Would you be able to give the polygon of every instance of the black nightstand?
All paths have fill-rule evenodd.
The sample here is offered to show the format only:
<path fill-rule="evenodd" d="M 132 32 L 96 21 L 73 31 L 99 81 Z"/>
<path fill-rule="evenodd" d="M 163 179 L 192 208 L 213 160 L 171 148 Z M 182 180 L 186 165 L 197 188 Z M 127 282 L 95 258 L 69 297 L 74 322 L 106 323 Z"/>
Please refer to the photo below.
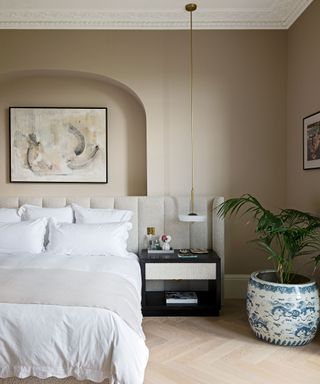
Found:
<path fill-rule="evenodd" d="M 144 316 L 218 316 L 221 306 L 221 269 L 219 256 L 212 250 L 207 254 L 200 254 L 195 258 L 184 258 L 178 257 L 178 250 L 170 254 L 148 254 L 147 250 L 143 250 L 139 255 L 142 277 L 142 311 Z M 165 298 L 165 291 L 146 291 L 146 280 L 207 280 L 207 290 L 195 291 L 198 298 L 198 304 L 185 304 L 167 305 Z"/>

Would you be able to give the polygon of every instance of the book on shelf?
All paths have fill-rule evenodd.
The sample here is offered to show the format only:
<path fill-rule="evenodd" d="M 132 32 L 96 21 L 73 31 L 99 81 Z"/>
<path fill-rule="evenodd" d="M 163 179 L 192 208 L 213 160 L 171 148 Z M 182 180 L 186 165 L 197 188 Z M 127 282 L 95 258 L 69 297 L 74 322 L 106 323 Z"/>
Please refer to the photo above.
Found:
<path fill-rule="evenodd" d="M 197 304 L 198 302 L 197 294 L 194 292 L 187 292 L 171 291 L 167 291 L 169 292 L 165 292 L 166 302 L 166 304 Z"/>
<path fill-rule="evenodd" d="M 172 254 L 174 253 L 174 249 L 167 250 L 157 249 L 147 249 L 148 254 L 149 253 L 158 254 Z"/>

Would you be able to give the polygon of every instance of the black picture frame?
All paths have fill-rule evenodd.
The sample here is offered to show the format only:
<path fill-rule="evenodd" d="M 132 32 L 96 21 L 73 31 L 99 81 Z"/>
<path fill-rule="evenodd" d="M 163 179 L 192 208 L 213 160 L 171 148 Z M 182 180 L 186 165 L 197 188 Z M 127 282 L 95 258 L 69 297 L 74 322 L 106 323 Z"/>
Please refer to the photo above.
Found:
<path fill-rule="evenodd" d="M 104 184 L 108 183 L 108 109 L 104 107 L 22 107 L 10 106 L 9 111 L 9 135 L 10 183 L 49 183 Z"/>
<path fill-rule="evenodd" d="M 320 169 L 320 111 L 303 118 L 303 170 Z"/>

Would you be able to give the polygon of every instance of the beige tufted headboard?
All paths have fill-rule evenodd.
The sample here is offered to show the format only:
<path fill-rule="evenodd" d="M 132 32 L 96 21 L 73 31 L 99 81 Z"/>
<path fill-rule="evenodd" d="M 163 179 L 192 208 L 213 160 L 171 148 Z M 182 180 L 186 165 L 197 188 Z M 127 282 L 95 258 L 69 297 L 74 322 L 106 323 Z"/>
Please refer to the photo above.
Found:
<path fill-rule="evenodd" d="M 129 250 L 135 253 L 145 247 L 146 227 L 151 226 L 156 227 L 156 232 L 159 236 L 164 233 L 171 235 L 173 239 L 171 245 L 175 248 L 201 247 L 212 248 L 217 252 L 221 259 L 222 271 L 224 264 L 224 220 L 217 217 L 214 207 L 223 201 L 223 197 L 214 197 L 210 196 L 198 197 L 195 202 L 195 206 L 198 213 L 207 215 L 207 221 L 203 223 L 199 223 L 189 224 L 178 221 L 178 214 L 189 212 L 189 197 L 175 197 L 171 196 L 153 197 L 144 196 L 138 197 L 125 196 L 127 197 L 0 197 L 0 207 L 15 208 L 27 203 L 29 204 L 46 207 L 62 207 L 68 204 L 75 203 L 84 207 L 101 208 L 131 209 L 134 213 L 132 221 L 133 227 L 129 237 L 128 246 Z"/>

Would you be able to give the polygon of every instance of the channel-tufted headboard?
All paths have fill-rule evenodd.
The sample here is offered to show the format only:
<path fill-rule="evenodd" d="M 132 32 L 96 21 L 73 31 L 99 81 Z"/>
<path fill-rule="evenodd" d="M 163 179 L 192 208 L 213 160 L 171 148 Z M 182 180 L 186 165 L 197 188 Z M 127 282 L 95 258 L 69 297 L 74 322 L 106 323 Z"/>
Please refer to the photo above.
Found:
<path fill-rule="evenodd" d="M 195 202 L 195 206 L 198 213 L 207 215 L 207 221 L 202 223 L 187 224 L 178 220 L 178 214 L 189 212 L 189 197 L 177 197 L 169 196 L 155 197 L 141 196 L 135 197 L 128 196 L 124 197 L 0 197 L 0 207 L 15 208 L 27 203 L 29 204 L 46 207 L 62 207 L 68 204 L 75 203 L 84 207 L 101 208 L 131 209 L 134 213 L 132 221 L 133 227 L 129 237 L 128 246 L 129 250 L 135 253 L 145 247 L 146 226 L 154 226 L 158 235 L 165 233 L 171 235 L 173 239 L 171 245 L 175 248 L 201 247 L 212 248 L 216 251 L 221 258 L 222 271 L 224 264 L 224 220 L 217 217 L 215 207 L 224 200 L 222 197 L 214 197 L 210 196 L 198 197 Z"/>

